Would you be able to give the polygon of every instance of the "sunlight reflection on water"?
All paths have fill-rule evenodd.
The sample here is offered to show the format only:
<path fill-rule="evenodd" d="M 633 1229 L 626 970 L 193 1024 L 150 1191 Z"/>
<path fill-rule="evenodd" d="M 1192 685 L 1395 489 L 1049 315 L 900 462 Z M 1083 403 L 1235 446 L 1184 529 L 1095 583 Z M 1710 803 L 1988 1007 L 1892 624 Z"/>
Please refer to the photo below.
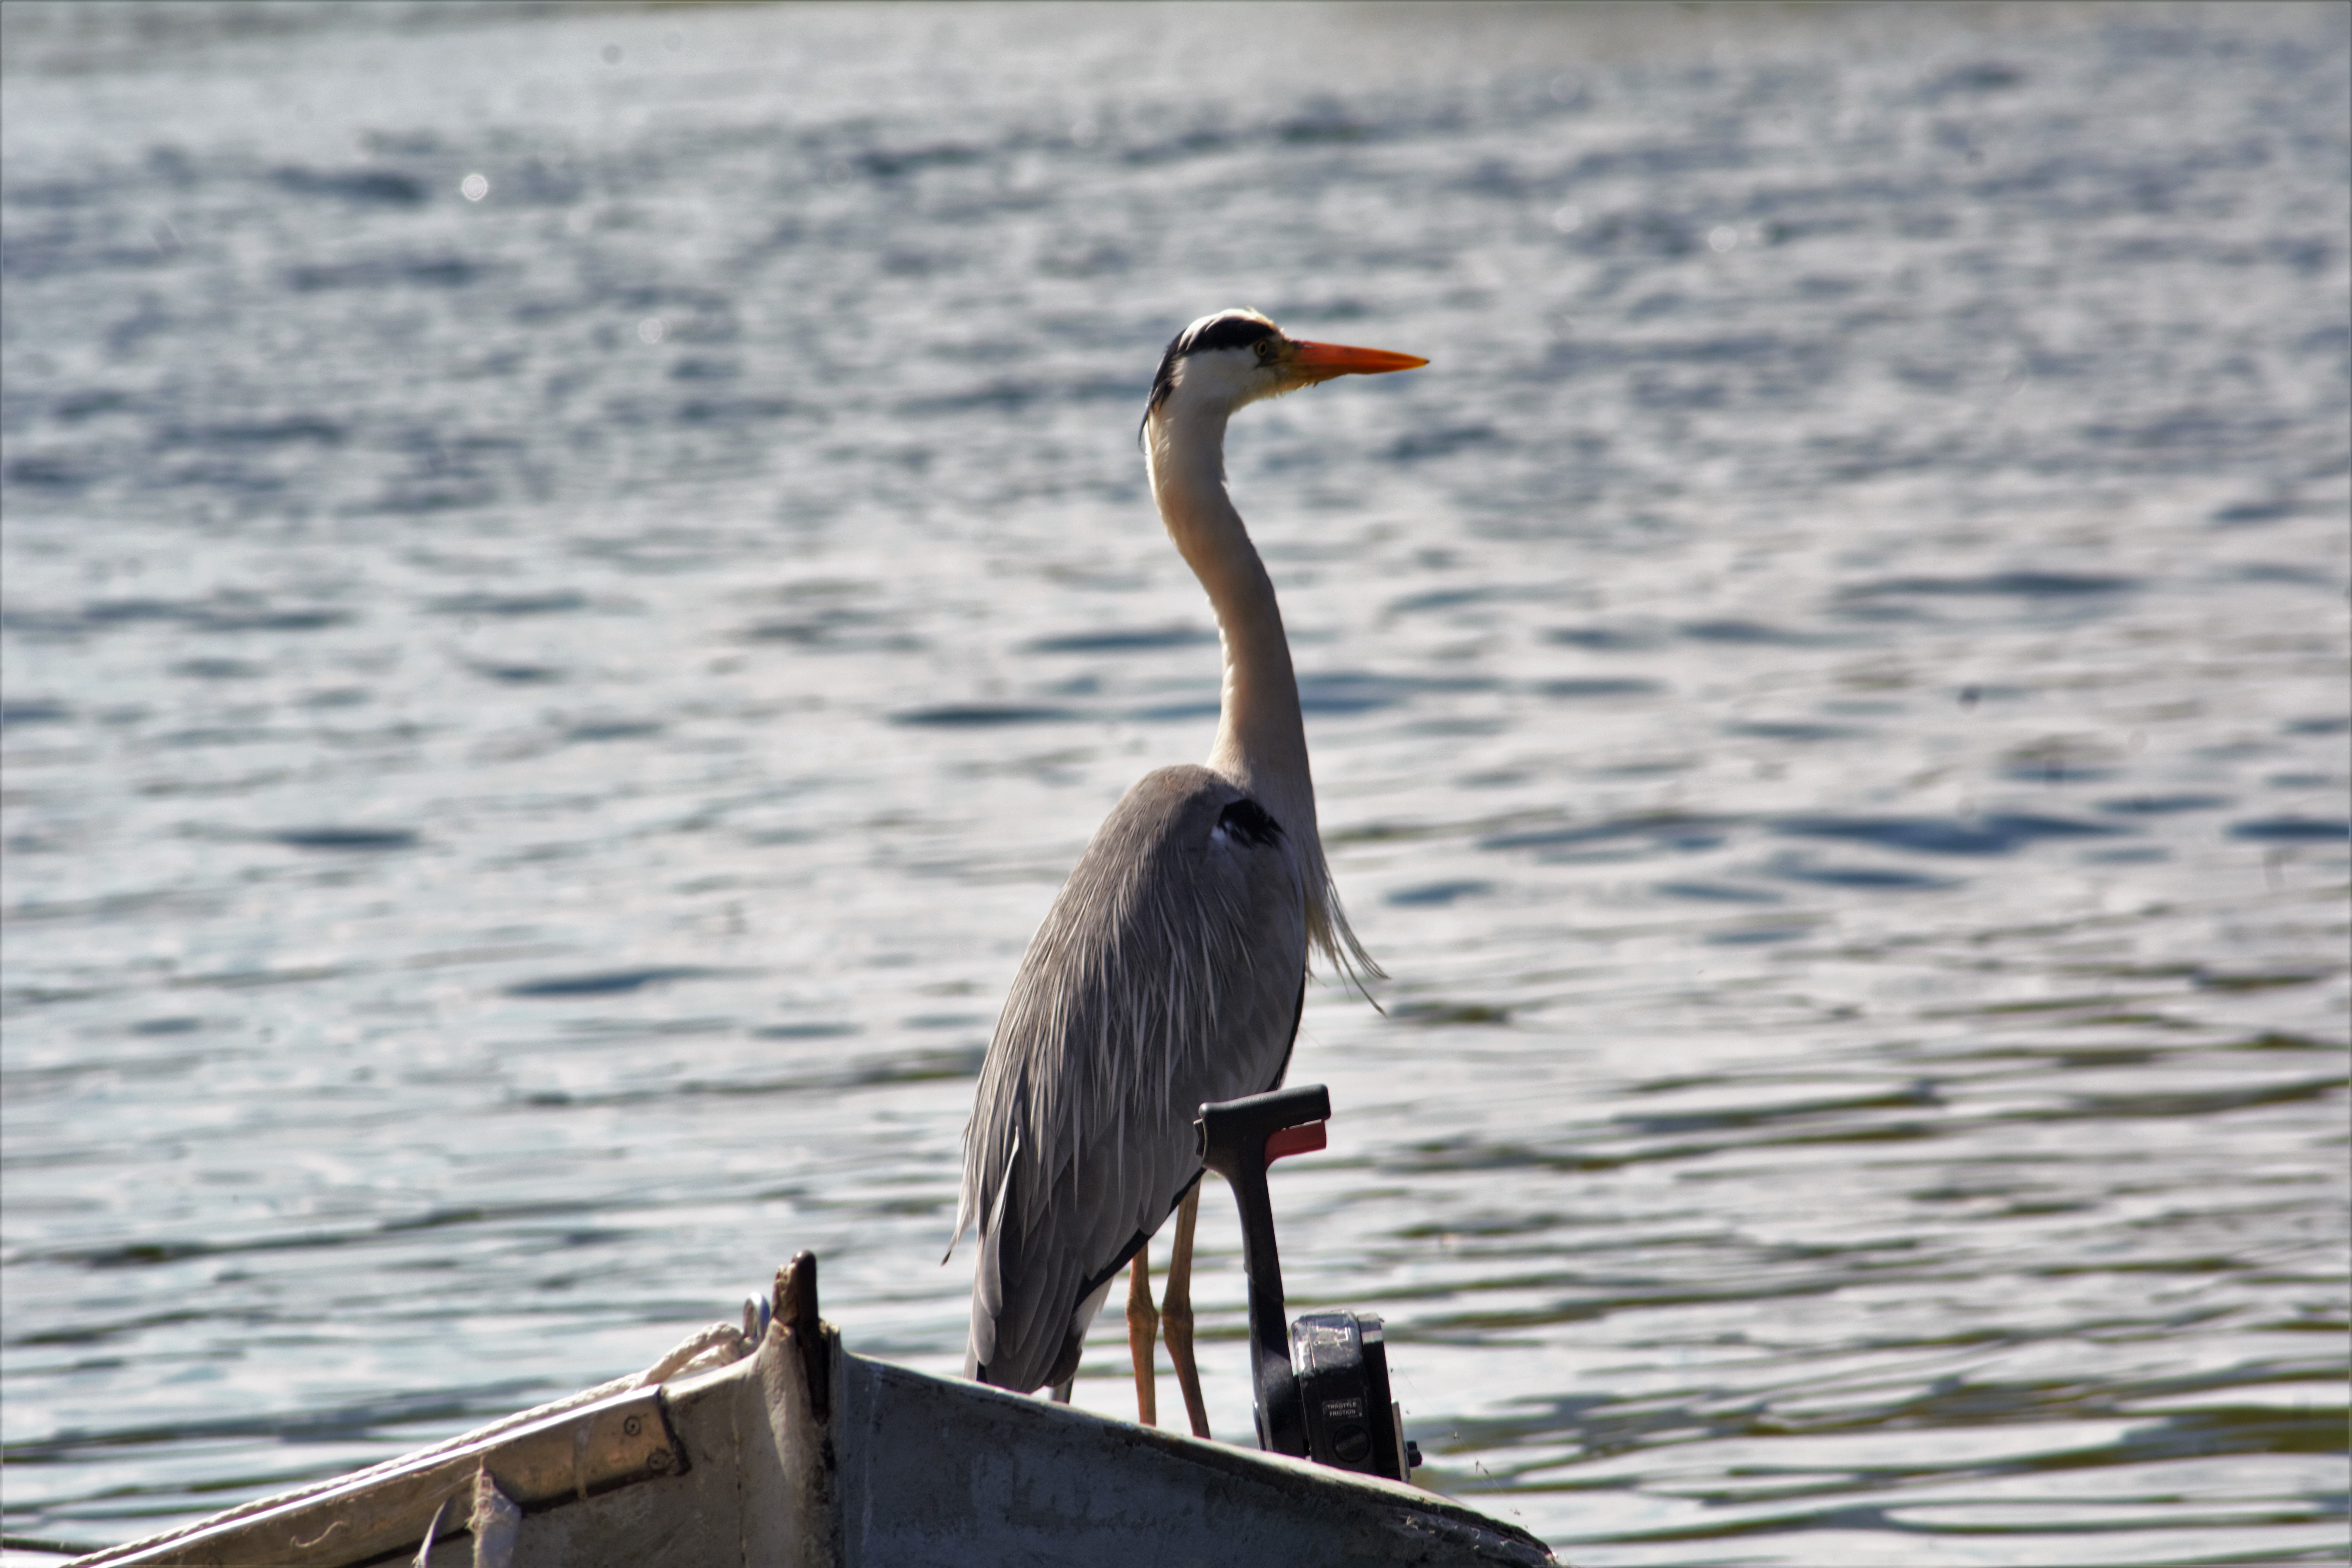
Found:
<path fill-rule="evenodd" d="M 1906 13 L 1256 11 L 1245 50 L 1217 11 L 705 9 L 547 16 L 291 7 L 149 13 L 168 40 L 64 8 L 11 7 L 0 196 L 5 698 L 7 1528 L 114 1540 L 642 1365 L 808 1246 L 850 1343 L 938 1372 L 960 1367 L 969 1253 L 940 1269 L 971 1079 L 1018 952 L 1094 824 L 1140 772 L 1204 752 L 1218 700 L 1213 628 L 1145 496 L 1133 428 L 1159 345 L 1194 314 L 1249 301 L 1299 331 L 1428 353 L 1430 370 L 1252 409 L 1231 439 L 1233 484 L 1285 595 L 1333 860 L 1360 929 L 1392 973 L 1378 1014 L 1333 986 L 1312 993 L 1292 1077 L 1332 1086 L 1331 1144 L 1276 1184 L 1293 1304 L 1380 1310 L 1433 1483 L 1528 1522 L 1580 1563 L 2340 1560 L 2344 1553 L 2347 695 L 2346 26 L 2341 9 Z M 1248 1431 L 1235 1232 L 1208 1204 L 1199 1300 L 1214 1425 Z M 1123 1336 L 1105 1322 L 1078 1398 L 1121 1412 Z"/>

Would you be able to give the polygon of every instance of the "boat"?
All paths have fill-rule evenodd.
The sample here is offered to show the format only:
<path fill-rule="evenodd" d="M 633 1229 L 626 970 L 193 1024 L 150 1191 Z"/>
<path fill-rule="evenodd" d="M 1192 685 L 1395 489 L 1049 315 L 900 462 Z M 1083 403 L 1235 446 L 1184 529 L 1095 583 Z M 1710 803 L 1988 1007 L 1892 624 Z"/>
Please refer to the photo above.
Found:
<path fill-rule="evenodd" d="M 1545 1544 L 1520 1528 L 1407 1482 L 1192 1437 L 849 1352 L 818 1312 L 815 1258 L 803 1252 L 778 1274 L 772 1301 L 747 1306 L 743 1325 L 713 1325 L 651 1369 L 337 1479 L 268 1497 L 158 1536 L 74 1558 L 75 1568 L 344 1568 L 405 1563 L 434 1568 L 916 1568 L 920 1565 L 1149 1564 L 1559 1568 Z"/>

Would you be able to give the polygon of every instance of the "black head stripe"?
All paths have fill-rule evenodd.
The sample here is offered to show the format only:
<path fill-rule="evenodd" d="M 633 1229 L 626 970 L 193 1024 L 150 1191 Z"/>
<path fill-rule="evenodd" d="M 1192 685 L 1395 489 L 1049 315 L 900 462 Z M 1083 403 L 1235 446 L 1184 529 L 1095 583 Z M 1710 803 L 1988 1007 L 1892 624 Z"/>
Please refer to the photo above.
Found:
<path fill-rule="evenodd" d="M 1179 360 L 1194 352 L 1250 348 L 1279 332 L 1274 324 L 1256 316 L 1237 311 L 1227 311 L 1202 320 L 1171 340 L 1156 374 L 1147 405 L 1146 421 L 1172 391 Z"/>
<path fill-rule="evenodd" d="M 1245 349 L 1276 334 L 1277 329 L 1270 322 L 1259 318 L 1236 312 L 1227 312 L 1207 319 L 1180 339 L 1182 353 L 1232 349 Z"/>
<path fill-rule="evenodd" d="M 1255 847 L 1272 845 L 1282 837 L 1282 830 L 1278 823 L 1254 800 L 1243 796 L 1228 804 L 1220 814 L 1218 824 L 1233 839 L 1245 846 Z"/>

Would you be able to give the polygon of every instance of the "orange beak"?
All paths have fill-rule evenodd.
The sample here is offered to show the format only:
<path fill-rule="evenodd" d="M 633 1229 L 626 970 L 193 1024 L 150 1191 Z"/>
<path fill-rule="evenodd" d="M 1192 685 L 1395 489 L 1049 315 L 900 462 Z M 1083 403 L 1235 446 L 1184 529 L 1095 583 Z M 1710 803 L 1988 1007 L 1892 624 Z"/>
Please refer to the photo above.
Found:
<path fill-rule="evenodd" d="M 1313 380 L 1319 381 L 1349 374 L 1382 374 L 1419 368 L 1430 363 L 1423 357 L 1375 349 L 1300 341 L 1294 342 L 1288 358 L 1291 367 Z"/>

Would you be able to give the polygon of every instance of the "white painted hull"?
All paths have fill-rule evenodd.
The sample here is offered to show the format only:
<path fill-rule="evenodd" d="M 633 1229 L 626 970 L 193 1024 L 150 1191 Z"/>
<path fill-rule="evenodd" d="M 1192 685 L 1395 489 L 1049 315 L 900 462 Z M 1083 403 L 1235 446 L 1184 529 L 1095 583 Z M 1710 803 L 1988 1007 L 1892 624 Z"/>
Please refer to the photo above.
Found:
<path fill-rule="evenodd" d="M 1164 1432 L 843 1352 L 830 1326 L 812 1321 L 798 1330 L 780 1317 L 751 1355 L 711 1372 L 520 1419 L 305 1491 L 266 1500 L 169 1535 L 76 1560 L 89 1568 L 247 1564 L 316 1568 L 415 1561 L 438 1510 L 430 1568 L 861 1568 L 876 1565 L 1280 1564 L 1552 1565 L 1550 1553 L 1526 1532 L 1419 1489 Z"/>

